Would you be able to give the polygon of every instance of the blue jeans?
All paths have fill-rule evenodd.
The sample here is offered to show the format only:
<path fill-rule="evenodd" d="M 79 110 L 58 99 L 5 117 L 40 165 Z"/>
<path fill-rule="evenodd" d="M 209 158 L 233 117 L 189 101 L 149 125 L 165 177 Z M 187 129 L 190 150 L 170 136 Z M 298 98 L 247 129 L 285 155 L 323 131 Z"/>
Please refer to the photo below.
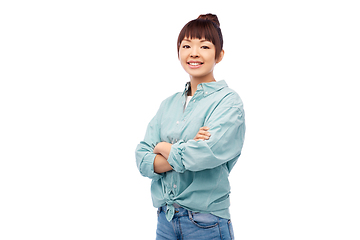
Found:
<path fill-rule="evenodd" d="M 166 206 L 158 208 L 158 220 L 156 234 L 156 240 L 221 240 L 230 240 L 234 239 L 232 224 L 230 220 L 218 217 L 211 214 L 197 213 L 187 210 L 183 208 L 175 208 L 175 214 L 171 222 L 168 222 L 165 216 Z"/>

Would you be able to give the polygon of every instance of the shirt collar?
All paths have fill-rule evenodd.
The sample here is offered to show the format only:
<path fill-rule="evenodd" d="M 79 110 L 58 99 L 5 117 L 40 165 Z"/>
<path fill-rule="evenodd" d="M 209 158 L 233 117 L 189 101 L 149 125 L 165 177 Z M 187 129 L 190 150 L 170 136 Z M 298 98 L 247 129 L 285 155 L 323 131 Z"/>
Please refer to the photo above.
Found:
<path fill-rule="evenodd" d="M 188 82 L 185 84 L 185 88 L 182 94 L 182 96 L 186 94 L 190 87 L 190 82 Z"/>
<path fill-rule="evenodd" d="M 221 80 L 221 81 L 205 83 L 202 83 L 198 85 L 198 90 L 203 90 L 204 96 L 205 97 L 215 92 L 220 90 L 225 87 L 228 87 L 227 83 L 223 80 Z M 190 82 L 187 82 L 185 86 L 185 88 L 182 94 L 183 95 L 185 95 L 189 89 L 190 87 Z"/>

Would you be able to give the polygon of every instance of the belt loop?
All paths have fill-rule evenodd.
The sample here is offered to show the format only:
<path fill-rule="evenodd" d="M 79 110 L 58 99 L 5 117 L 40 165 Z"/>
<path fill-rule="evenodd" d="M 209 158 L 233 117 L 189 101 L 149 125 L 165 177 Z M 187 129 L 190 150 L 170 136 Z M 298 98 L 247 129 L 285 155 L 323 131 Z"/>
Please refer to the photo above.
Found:
<path fill-rule="evenodd" d="M 188 210 L 189 219 L 192 220 L 193 220 L 193 218 L 192 214 L 190 210 Z"/>

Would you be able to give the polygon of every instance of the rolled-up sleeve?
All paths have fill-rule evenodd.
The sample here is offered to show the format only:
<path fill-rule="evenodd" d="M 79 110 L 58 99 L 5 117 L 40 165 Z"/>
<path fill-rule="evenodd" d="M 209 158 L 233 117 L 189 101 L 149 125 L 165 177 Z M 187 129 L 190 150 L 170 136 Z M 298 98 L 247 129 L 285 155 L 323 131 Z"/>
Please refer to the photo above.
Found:
<path fill-rule="evenodd" d="M 237 159 L 240 156 L 243 145 L 245 133 L 245 125 L 244 112 L 241 106 L 218 106 L 205 122 L 204 126 L 210 127 L 209 131 L 211 134 L 210 140 L 189 140 L 186 142 L 181 140 L 172 145 L 171 151 L 169 155 L 168 161 L 174 170 L 181 173 L 187 170 L 192 171 L 198 171 L 215 168 L 229 161 Z"/>
<path fill-rule="evenodd" d="M 161 113 L 161 105 L 159 109 L 155 116 L 148 125 L 145 136 L 143 141 L 138 144 L 135 152 L 136 158 L 136 163 L 141 175 L 147 177 L 151 179 L 156 180 L 160 179 L 163 176 L 154 172 L 154 160 L 157 155 L 153 153 L 154 147 L 155 149 L 156 144 L 160 142 L 160 127 L 159 120 Z"/>

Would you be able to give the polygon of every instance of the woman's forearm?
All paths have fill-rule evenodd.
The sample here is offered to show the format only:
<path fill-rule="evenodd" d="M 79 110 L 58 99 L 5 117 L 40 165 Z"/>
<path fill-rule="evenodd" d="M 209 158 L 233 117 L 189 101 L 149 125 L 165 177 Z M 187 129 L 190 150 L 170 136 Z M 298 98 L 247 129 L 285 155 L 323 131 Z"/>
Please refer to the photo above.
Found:
<path fill-rule="evenodd" d="M 157 154 L 161 154 L 165 159 L 168 159 L 168 157 L 170 153 L 172 144 L 165 142 L 162 142 L 158 143 L 155 147 L 153 152 Z"/>
<path fill-rule="evenodd" d="M 157 174 L 173 170 L 172 168 L 165 157 L 160 154 L 157 154 L 154 160 L 154 172 L 159 173 Z"/>

